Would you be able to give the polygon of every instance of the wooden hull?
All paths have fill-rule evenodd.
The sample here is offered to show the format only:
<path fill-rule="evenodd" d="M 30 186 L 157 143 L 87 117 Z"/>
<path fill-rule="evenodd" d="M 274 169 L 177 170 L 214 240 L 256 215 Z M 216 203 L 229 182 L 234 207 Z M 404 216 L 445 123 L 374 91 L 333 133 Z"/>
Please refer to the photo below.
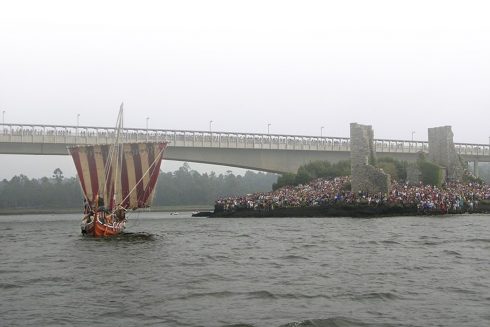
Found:
<path fill-rule="evenodd" d="M 125 221 L 119 222 L 115 222 L 112 224 L 102 223 L 99 219 L 95 219 L 88 223 L 86 222 L 82 222 L 81 227 L 82 234 L 90 236 L 101 237 L 110 236 L 114 236 L 120 234 L 125 228 Z"/>

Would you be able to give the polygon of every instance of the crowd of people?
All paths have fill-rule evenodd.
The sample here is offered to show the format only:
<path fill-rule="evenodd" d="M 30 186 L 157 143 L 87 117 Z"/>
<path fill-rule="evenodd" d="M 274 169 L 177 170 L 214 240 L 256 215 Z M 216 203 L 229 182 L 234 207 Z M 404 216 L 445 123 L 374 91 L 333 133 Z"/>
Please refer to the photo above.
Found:
<path fill-rule="evenodd" d="M 370 194 L 363 192 L 350 192 L 350 177 L 345 176 L 328 180 L 322 178 L 316 179 L 307 184 L 295 186 L 287 186 L 268 193 L 257 193 L 218 199 L 215 204 L 215 212 L 227 212 L 241 210 L 273 210 L 278 208 L 299 207 L 307 207 L 341 205 L 393 206 L 408 208 L 416 208 L 421 213 L 455 213 L 470 212 L 476 209 L 482 200 L 490 200 L 490 186 L 485 184 L 471 183 L 449 182 L 440 187 L 420 184 L 415 185 L 393 182 L 390 192 L 386 194 Z"/>

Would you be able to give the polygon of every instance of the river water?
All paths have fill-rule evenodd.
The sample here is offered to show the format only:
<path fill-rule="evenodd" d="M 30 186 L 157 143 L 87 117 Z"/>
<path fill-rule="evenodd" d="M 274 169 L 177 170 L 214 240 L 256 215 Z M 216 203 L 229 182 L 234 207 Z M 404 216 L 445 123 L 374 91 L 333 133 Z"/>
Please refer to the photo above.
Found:
<path fill-rule="evenodd" d="M 0 216 L 0 326 L 290 326 L 490 326 L 490 216 L 469 215 L 445 217 L 407 217 L 367 219 L 333 218 L 228 219 L 191 218 L 185 212 L 177 216 L 148 212 L 132 216 L 126 234 L 112 239 L 97 239 L 82 237 L 79 232 L 79 215 Z"/>

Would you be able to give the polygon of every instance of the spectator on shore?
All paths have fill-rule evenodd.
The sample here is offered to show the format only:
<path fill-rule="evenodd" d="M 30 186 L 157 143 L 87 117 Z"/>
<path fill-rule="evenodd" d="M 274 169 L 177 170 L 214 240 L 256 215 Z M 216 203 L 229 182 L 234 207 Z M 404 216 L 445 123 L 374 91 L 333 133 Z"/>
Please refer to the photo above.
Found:
<path fill-rule="evenodd" d="M 368 194 L 363 192 L 353 193 L 347 190 L 347 186 L 350 182 L 350 177 L 339 177 L 329 180 L 321 178 L 304 185 L 292 186 L 286 186 L 272 192 L 248 194 L 244 196 L 240 196 L 218 199 L 215 204 L 215 211 L 232 211 L 248 209 L 259 210 L 273 210 L 277 208 L 300 207 L 330 206 L 334 204 L 380 206 L 415 207 L 421 213 L 455 213 L 470 212 L 476 209 L 480 201 L 490 199 L 490 186 L 483 184 L 450 182 L 440 187 L 420 184 L 416 185 L 409 185 L 396 182 L 392 182 L 392 190 L 387 194 Z"/>

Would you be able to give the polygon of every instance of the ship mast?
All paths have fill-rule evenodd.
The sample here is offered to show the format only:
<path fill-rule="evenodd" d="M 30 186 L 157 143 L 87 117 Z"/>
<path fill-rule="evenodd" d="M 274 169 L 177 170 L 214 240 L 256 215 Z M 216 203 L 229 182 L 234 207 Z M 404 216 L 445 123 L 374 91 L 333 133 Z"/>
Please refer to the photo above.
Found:
<path fill-rule="evenodd" d="M 116 124 L 116 136 L 115 140 L 114 147 L 116 158 L 116 162 L 114 184 L 114 196 L 112 200 L 114 204 L 113 208 L 117 207 L 116 206 L 117 192 L 117 183 L 119 179 L 119 171 L 121 168 L 122 164 L 123 152 L 122 145 L 120 141 L 121 136 L 123 129 L 123 103 L 121 103 L 119 112 Z"/>
<path fill-rule="evenodd" d="M 122 152 L 120 142 L 121 135 L 123 128 L 123 103 L 121 103 L 120 110 L 116 122 L 114 143 L 113 143 L 109 153 L 109 157 L 105 164 L 104 170 L 106 178 L 104 182 L 102 192 L 98 192 L 101 194 L 106 194 L 106 189 L 108 186 L 109 179 L 112 178 L 114 181 L 114 185 L 112 186 L 114 190 L 114 195 L 112 199 L 111 198 L 107 199 L 110 208 L 114 208 L 116 203 L 117 181 L 119 180 L 118 176 L 118 172 L 122 161 Z M 113 167 L 114 160 L 116 160 L 115 171 L 114 175 L 110 173 Z"/>

